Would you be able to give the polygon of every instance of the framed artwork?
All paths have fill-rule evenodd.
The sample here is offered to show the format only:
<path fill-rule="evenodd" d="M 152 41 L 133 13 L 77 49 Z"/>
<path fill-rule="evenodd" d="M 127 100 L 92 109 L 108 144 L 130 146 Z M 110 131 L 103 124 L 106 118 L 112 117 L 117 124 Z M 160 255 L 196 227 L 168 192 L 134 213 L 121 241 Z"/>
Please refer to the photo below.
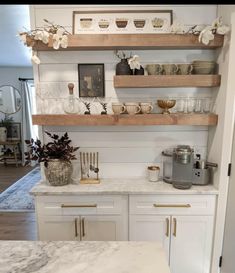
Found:
<path fill-rule="evenodd" d="M 10 140 L 21 140 L 21 123 L 13 122 L 14 123 L 10 123 L 7 127 L 7 139 Z"/>
<path fill-rule="evenodd" d="M 78 64 L 78 69 L 79 89 L 79 97 L 105 97 L 105 87 L 104 68 L 104 64 Z"/>
<path fill-rule="evenodd" d="M 169 31 L 169 27 L 173 22 L 173 10 L 114 10 L 110 11 L 106 10 L 104 11 L 73 11 L 73 34 L 89 33 L 90 34 L 107 33 L 111 34 L 132 33 L 166 33 Z"/>

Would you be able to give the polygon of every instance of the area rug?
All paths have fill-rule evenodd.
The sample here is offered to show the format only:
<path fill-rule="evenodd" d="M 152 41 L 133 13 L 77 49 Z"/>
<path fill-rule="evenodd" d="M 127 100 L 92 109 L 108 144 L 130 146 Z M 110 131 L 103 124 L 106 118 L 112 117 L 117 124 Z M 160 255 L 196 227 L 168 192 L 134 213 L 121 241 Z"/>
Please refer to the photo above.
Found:
<path fill-rule="evenodd" d="M 36 167 L 31 171 L 12 185 L 0 194 L 0 210 L 1 212 L 10 211 L 34 211 L 35 207 L 34 204 L 34 200 L 33 196 L 29 194 L 30 189 L 41 179 L 41 176 L 40 167 Z"/>

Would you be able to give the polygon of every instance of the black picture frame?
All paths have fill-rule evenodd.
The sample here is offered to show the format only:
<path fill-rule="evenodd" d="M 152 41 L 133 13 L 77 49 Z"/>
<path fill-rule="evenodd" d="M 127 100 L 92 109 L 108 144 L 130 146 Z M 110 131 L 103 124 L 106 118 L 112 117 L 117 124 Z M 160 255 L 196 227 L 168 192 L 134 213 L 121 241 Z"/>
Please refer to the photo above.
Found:
<path fill-rule="evenodd" d="M 21 140 L 21 123 L 15 122 L 10 123 L 7 127 L 7 140 Z"/>
<path fill-rule="evenodd" d="M 87 64 L 81 63 L 83 64 L 78 64 L 78 71 L 79 91 L 79 97 L 105 97 L 105 80 L 104 65 L 103 63 L 91 64 Z"/>

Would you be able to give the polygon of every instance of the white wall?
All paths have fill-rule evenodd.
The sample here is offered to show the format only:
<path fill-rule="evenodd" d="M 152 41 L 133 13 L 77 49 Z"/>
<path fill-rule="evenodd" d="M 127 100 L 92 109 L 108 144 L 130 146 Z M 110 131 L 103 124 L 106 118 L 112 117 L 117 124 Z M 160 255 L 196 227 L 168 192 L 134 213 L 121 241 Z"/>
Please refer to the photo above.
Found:
<path fill-rule="evenodd" d="M 5 85 L 11 85 L 13 86 L 20 91 L 20 81 L 17 79 L 20 78 L 33 78 L 33 68 L 31 67 L 0 67 L 0 86 Z M 22 117 L 21 109 L 20 111 L 16 113 L 11 115 L 13 118 L 15 122 L 21 122 L 21 115 Z M 4 118 L 4 113 L 3 115 L 0 111 L 0 120 Z"/>
<path fill-rule="evenodd" d="M 207 153 L 208 128 L 204 126 L 142 126 L 114 127 L 47 127 L 42 129 L 57 132 L 68 131 L 74 145 L 81 147 L 80 151 L 100 151 L 100 163 L 101 177 L 128 177 L 145 176 L 147 164 L 162 164 L 161 151 L 166 148 L 173 147 L 179 144 L 188 144 L 192 146 L 205 157 Z M 119 60 L 112 51 L 80 51 L 60 52 L 55 51 L 51 52 L 39 52 L 41 62 L 40 66 L 34 65 L 34 77 L 36 82 L 38 111 L 44 113 L 63 113 L 62 99 L 68 94 L 67 84 L 71 82 L 75 84 L 75 93 L 78 97 L 78 78 L 77 63 L 105 63 L 105 80 L 106 96 L 112 101 L 116 100 L 127 101 L 152 101 L 155 107 L 154 112 L 158 111 L 155 105 L 157 98 L 164 96 L 172 97 L 189 96 L 213 96 L 213 90 L 206 88 L 177 88 L 149 89 L 145 88 L 135 89 L 114 89 L 113 84 L 113 77 L 115 73 L 115 67 Z M 56 5 L 51 6 L 36 5 L 31 7 L 31 27 L 43 25 L 43 18 L 66 27 L 71 31 L 72 27 L 72 12 L 76 10 L 113 9 L 138 9 L 142 10 L 151 9 L 173 9 L 173 19 L 180 19 L 186 24 L 209 24 L 216 18 L 217 5 L 185 5 L 159 6 L 155 5 L 141 6 L 76 6 Z M 195 59 L 206 59 L 210 60 L 215 58 L 214 50 L 138 50 L 131 53 L 139 55 L 141 62 L 144 66 L 149 63 L 164 62 L 190 62 Z M 74 162 L 76 166 L 75 171 L 77 172 L 79 168 L 78 162 Z M 99 110 L 94 107 L 92 112 L 98 114 Z M 130 50 L 125 52 L 129 54 Z M 108 112 L 111 113 L 111 107 Z"/>

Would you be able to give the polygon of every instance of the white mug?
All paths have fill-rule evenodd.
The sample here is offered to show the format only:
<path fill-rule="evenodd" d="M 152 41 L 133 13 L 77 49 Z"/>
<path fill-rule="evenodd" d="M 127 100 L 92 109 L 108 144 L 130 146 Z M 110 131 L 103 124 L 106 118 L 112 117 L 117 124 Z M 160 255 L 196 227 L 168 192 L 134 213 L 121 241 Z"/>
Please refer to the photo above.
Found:
<path fill-rule="evenodd" d="M 148 169 L 148 178 L 150 182 L 156 182 L 160 179 L 159 178 L 160 167 L 156 166 L 149 166 Z"/>
<path fill-rule="evenodd" d="M 115 115 L 116 114 L 121 114 L 125 112 L 126 108 L 122 103 L 112 103 L 112 109 Z"/>
<path fill-rule="evenodd" d="M 140 112 L 141 111 L 141 107 L 137 104 L 139 103 L 134 103 L 135 102 L 131 103 L 125 103 L 126 109 L 126 111 L 129 113 L 127 114 L 134 115 Z"/>
<path fill-rule="evenodd" d="M 141 112 L 144 114 L 150 113 L 153 109 L 153 107 L 151 103 L 140 103 L 141 108 Z"/>

